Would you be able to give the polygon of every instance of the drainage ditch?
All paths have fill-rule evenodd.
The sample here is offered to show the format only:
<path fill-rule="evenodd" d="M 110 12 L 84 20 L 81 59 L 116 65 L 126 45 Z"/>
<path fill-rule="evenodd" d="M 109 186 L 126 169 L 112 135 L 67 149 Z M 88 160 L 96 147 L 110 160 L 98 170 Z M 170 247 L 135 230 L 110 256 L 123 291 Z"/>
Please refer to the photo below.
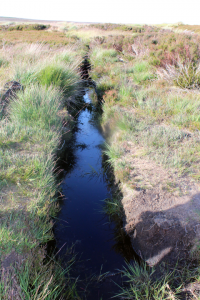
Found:
<path fill-rule="evenodd" d="M 77 118 L 77 124 L 72 143 L 72 145 L 66 154 L 68 163 L 65 163 L 64 157 L 61 161 L 62 165 L 60 166 L 64 171 L 63 181 L 61 186 L 63 197 L 61 208 L 54 230 L 57 249 L 65 267 L 65 262 L 69 261 L 69 256 L 76 256 L 72 271 L 72 276 L 78 279 L 78 292 L 82 299 L 92 300 L 109 299 L 116 294 L 119 289 L 116 283 L 121 285 L 121 275 L 120 271 L 125 263 L 135 259 L 135 254 L 132 248 L 130 239 L 126 234 L 123 228 L 123 220 L 118 217 L 111 218 L 104 212 L 104 199 L 108 198 L 112 198 L 112 192 L 111 183 L 108 176 L 105 171 L 102 153 L 102 145 L 105 140 L 95 124 L 95 111 L 96 107 L 91 100 L 91 90 L 87 89 L 83 97 L 84 101 L 87 105 L 79 114 Z"/>

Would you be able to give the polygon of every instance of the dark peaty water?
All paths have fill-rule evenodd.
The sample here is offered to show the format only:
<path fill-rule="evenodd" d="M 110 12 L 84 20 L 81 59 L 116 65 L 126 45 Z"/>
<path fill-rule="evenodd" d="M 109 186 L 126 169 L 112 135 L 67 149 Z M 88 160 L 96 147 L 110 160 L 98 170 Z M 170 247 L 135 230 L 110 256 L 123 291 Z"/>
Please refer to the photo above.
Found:
<path fill-rule="evenodd" d="M 109 299 L 118 291 L 118 287 L 113 281 L 120 283 L 122 275 L 108 276 L 102 281 L 97 280 L 99 275 L 106 272 L 117 273 L 117 269 L 121 269 L 125 263 L 124 260 L 130 260 L 135 256 L 129 239 L 126 235 L 123 229 L 122 220 L 115 222 L 110 221 L 109 217 L 103 211 L 103 199 L 110 197 L 108 182 L 102 172 L 102 153 L 99 145 L 104 142 L 104 138 L 93 123 L 91 111 L 86 109 L 80 113 L 78 120 L 78 129 L 75 135 L 75 147 L 74 154 L 76 158 L 76 162 L 74 166 L 71 170 L 66 172 L 62 185 L 62 192 L 65 196 L 58 218 L 61 220 L 56 223 L 54 232 L 58 250 L 63 247 L 59 253 L 60 256 L 64 256 L 67 248 L 74 244 L 75 251 L 77 253 L 77 262 L 74 266 L 73 276 L 79 276 L 78 290 L 81 294 L 81 297 L 88 300 Z M 89 92 L 85 92 L 84 99 L 85 103 L 90 103 Z"/>

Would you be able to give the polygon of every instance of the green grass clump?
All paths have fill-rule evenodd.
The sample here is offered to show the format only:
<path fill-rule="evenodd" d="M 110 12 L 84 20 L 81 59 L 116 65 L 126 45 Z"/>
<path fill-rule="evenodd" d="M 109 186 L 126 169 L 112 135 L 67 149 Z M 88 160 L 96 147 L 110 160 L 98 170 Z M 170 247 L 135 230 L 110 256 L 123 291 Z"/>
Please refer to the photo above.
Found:
<path fill-rule="evenodd" d="M 132 69 L 133 70 L 133 74 L 131 76 L 136 84 L 140 84 L 144 82 L 148 81 L 154 78 L 155 77 L 150 70 L 150 68 L 149 64 L 145 61 L 142 61 L 135 64 L 134 65 Z"/>
<path fill-rule="evenodd" d="M 200 66 L 194 63 L 190 63 L 188 64 L 179 66 L 177 77 L 178 78 L 174 78 L 173 80 L 175 84 L 176 85 L 182 88 L 186 88 L 190 89 L 195 88 L 199 88 L 200 86 Z"/>
<path fill-rule="evenodd" d="M 121 154 L 121 152 L 118 146 L 116 145 L 114 145 L 110 146 L 110 145 L 106 143 L 105 145 L 106 149 L 105 151 L 104 149 L 104 154 L 108 157 L 107 161 L 113 166 L 115 165 L 118 158 L 120 158 Z"/>
<path fill-rule="evenodd" d="M 199 62 L 193 62 L 190 60 L 186 61 L 188 62 L 183 62 L 179 59 L 176 63 L 176 65 L 167 65 L 159 71 L 159 75 L 163 78 L 173 83 L 177 86 L 184 89 L 199 89 L 200 87 L 200 66 Z"/>
<path fill-rule="evenodd" d="M 116 216 L 117 215 L 121 217 L 123 213 L 123 209 L 121 201 L 122 200 L 118 198 L 120 197 L 113 197 L 112 199 L 108 198 L 104 199 L 104 210 L 106 213 L 107 214 L 112 217 L 112 216 Z"/>
<path fill-rule="evenodd" d="M 29 58 L 28 57 L 27 61 L 25 55 L 22 60 L 23 61 L 17 62 L 15 63 L 13 67 L 13 79 L 16 81 L 21 83 L 21 85 L 25 87 L 26 86 L 32 84 L 36 82 L 36 74 L 37 66 L 35 63 L 33 66 Z"/>
<path fill-rule="evenodd" d="M 61 108 L 61 104 L 62 98 L 59 91 L 52 87 L 50 87 L 47 89 L 38 85 L 31 85 L 26 88 L 24 92 L 19 92 L 17 100 L 12 101 L 10 107 L 10 117 L 12 121 L 21 123 L 25 126 L 31 126 L 33 124 L 39 128 L 49 130 L 54 126 L 54 128 L 59 129 L 60 119 L 57 114 Z"/>
<path fill-rule="evenodd" d="M 103 66 L 110 63 L 117 62 L 118 60 L 117 56 L 118 54 L 116 50 L 112 49 L 104 49 L 96 48 L 92 53 L 90 58 L 91 60 L 92 65 L 95 67 L 101 65 Z"/>
<path fill-rule="evenodd" d="M 121 288 L 122 292 L 115 296 L 126 299 L 140 300 L 145 299 L 159 300 L 168 299 L 176 299 L 176 295 L 180 293 L 180 287 L 176 288 L 173 288 L 173 282 L 175 279 L 172 272 L 165 275 L 156 280 L 154 276 L 155 270 L 153 269 L 148 270 L 148 268 L 146 265 L 140 266 L 136 263 L 132 264 L 127 264 L 127 267 L 124 267 L 123 274 L 125 280 L 128 284 L 129 287 Z"/>
<path fill-rule="evenodd" d="M 120 104 L 125 106 L 129 104 L 132 101 L 133 97 L 133 88 L 131 84 L 125 80 L 124 79 L 121 83 L 120 87 L 119 88 L 118 96 L 120 100 Z"/>
<path fill-rule="evenodd" d="M 48 87 L 52 85 L 61 89 L 65 95 L 66 96 L 71 96 L 74 91 L 74 90 L 78 89 L 79 81 L 79 77 L 72 69 L 68 67 L 64 64 L 53 63 L 48 65 L 47 65 L 38 72 L 36 76 L 38 82 L 42 85 Z"/>
<path fill-rule="evenodd" d="M 23 31 L 38 30 L 44 30 L 49 28 L 50 26 L 51 25 L 37 24 L 28 24 L 24 25 L 18 24 L 20 25 L 13 25 L 9 26 L 7 30 L 10 31 L 16 30 L 19 31 Z"/>
<path fill-rule="evenodd" d="M 73 51 L 64 51 L 64 52 L 58 55 L 58 60 L 62 61 L 68 64 L 70 63 L 74 63 L 75 57 L 76 57 L 76 53 Z"/>
<path fill-rule="evenodd" d="M 138 73 L 145 72 L 149 70 L 149 66 L 147 62 L 145 61 L 140 61 L 142 62 L 137 62 L 139 63 L 134 64 L 133 68 L 134 72 Z"/>

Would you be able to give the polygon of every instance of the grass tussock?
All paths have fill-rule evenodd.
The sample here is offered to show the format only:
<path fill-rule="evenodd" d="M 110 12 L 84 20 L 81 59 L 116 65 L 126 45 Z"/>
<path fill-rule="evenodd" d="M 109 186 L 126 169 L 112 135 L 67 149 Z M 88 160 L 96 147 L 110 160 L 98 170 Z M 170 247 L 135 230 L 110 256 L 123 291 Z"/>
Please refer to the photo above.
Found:
<path fill-rule="evenodd" d="M 128 287 L 121 288 L 121 293 L 117 294 L 117 298 L 132 299 L 136 300 L 143 299 L 161 300 L 166 299 L 178 299 L 177 295 L 180 293 L 180 287 L 172 288 L 173 283 L 175 279 L 173 272 L 167 274 L 160 277 L 159 279 L 155 280 L 154 275 L 155 271 L 154 269 L 148 270 L 148 267 L 146 265 L 140 266 L 136 263 L 134 264 L 127 264 L 127 267 L 124 267 L 123 275 L 126 279 L 126 283 L 130 283 Z"/>
<path fill-rule="evenodd" d="M 36 75 L 36 80 L 43 86 L 49 87 L 51 85 L 55 85 L 53 86 L 59 87 L 66 96 L 71 96 L 74 91 L 74 90 L 78 89 L 79 83 L 79 75 L 74 72 L 70 68 L 66 68 L 66 64 L 65 64 L 54 63 L 50 65 L 50 64 L 41 69 Z"/>
<path fill-rule="evenodd" d="M 90 58 L 91 60 L 91 62 L 94 67 L 99 66 L 99 65 L 104 66 L 110 63 L 114 63 L 114 62 L 118 61 L 117 56 L 117 51 L 113 49 L 101 49 L 95 48 Z"/>
<path fill-rule="evenodd" d="M 184 89 L 199 89 L 200 85 L 200 67 L 199 63 L 194 63 L 190 61 L 183 63 L 179 60 L 174 67 L 174 65 L 166 65 L 165 68 L 158 70 L 160 77 L 172 82 L 173 83 L 177 86 Z"/>
<path fill-rule="evenodd" d="M 51 130 L 51 128 L 60 129 L 60 120 L 58 116 L 58 111 L 62 108 L 61 103 L 61 99 L 59 91 L 51 87 L 47 89 L 40 86 L 36 84 L 37 85 L 31 85 L 24 90 L 26 91 L 18 93 L 18 99 L 12 101 L 9 108 L 10 112 L 10 117 L 12 121 L 22 124 L 25 126 L 31 126 L 32 123 L 42 129 Z M 53 76 L 53 71 L 51 75 Z"/>

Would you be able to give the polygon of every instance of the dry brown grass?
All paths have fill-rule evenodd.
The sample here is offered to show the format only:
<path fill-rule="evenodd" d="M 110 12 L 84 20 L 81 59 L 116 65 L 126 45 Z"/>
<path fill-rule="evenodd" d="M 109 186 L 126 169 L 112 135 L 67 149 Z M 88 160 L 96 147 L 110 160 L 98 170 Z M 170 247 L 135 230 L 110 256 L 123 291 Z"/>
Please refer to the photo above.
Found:
<path fill-rule="evenodd" d="M 179 30 L 194 32 L 200 34 L 200 25 L 180 25 L 176 28 Z"/>
<path fill-rule="evenodd" d="M 7 32 L 9 31 L 4 32 L 0 31 L 0 42 L 2 45 L 2 42 L 7 43 L 17 44 L 18 43 L 36 43 L 38 42 L 43 43 L 47 43 L 51 45 L 68 45 L 68 44 L 76 42 L 76 39 L 72 37 L 66 37 L 65 33 L 60 32 L 48 31 L 15 31 Z"/>
<path fill-rule="evenodd" d="M 117 30 L 107 31 L 96 28 L 94 28 L 84 27 L 76 30 L 72 30 L 66 33 L 67 38 L 68 37 L 72 37 L 76 36 L 81 39 L 85 40 L 89 40 L 88 41 L 94 38 L 115 37 L 115 38 L 119 36 L 120 35 L 127 36 L 131 37 L 133 34 L 127 31 L 121 31 Z"/>

